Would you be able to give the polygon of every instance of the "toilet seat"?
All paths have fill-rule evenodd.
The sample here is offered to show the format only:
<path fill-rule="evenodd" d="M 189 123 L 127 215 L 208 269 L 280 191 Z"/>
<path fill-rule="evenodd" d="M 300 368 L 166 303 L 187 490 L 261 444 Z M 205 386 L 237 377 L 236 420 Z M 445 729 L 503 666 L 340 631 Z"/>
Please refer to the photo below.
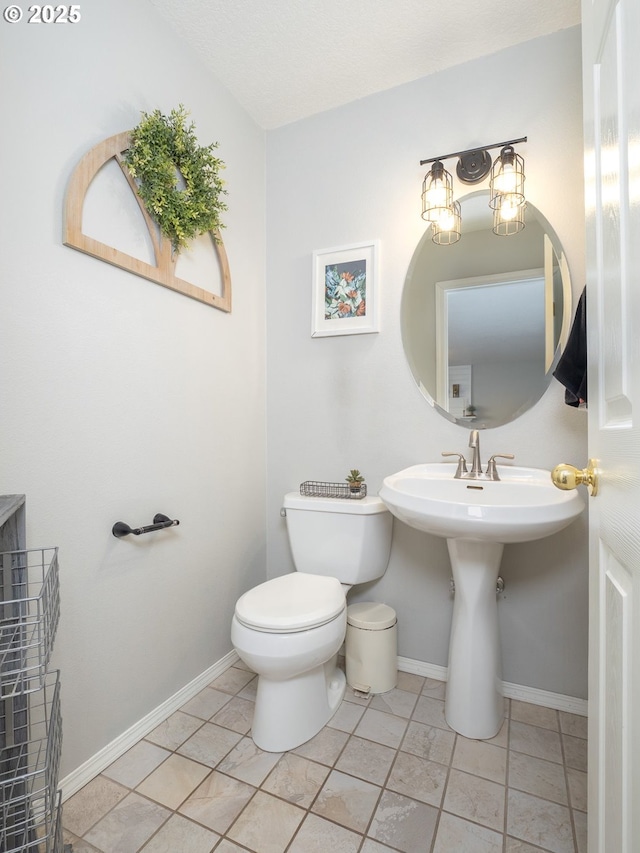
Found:
<path fill-rule="evenodd" d="M 237 601 L 235 611 L 236 619 L 247 627 L 266 632 L 283 633 L 291 633 L 306 630 L 326 624 L 336 618 L 346 607 L 345 593 L 339 581 L 333 577 L 294 572 L 265 582 L 250 590 Z"/>

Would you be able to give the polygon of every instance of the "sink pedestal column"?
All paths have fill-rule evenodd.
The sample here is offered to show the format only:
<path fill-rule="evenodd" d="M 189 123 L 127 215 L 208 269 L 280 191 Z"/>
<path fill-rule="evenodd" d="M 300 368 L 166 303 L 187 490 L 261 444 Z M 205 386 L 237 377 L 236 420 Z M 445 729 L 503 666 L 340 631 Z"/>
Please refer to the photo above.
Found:
<path fill-rule="evenodd" d="M 494 737 L 501 728 L 504 714 L 501 659 L 499 639 L 496 587 L 503 550 L 503 544 L 477 540 L 447 539 L 455 587 L 455 594 L 449 653 L 448 680 L 446 693 L 445 714 L 448 725 L 459 734 L 472 739 L 488 739 Z"/>

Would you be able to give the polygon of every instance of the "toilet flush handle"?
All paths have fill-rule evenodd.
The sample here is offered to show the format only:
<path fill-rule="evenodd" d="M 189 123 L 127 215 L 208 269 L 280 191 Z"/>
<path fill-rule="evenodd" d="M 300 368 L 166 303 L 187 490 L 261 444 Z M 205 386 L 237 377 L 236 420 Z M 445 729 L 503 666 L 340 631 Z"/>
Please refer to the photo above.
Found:
<path fill-rule="evenodd" d="M 285 507 L 281 507 L 280 512 L 280 516 L 283 518 L 285 518 L 287 514 L 286 512 L 286 508 Z"/>

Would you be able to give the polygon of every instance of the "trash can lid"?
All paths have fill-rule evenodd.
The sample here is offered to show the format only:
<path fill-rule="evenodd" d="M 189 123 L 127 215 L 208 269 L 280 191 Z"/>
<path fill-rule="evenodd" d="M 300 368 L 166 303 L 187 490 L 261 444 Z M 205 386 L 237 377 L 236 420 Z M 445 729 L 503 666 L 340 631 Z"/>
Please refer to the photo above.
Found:
<path fill-rule="evenodd" d="M 393 626 L 397 622 L 395 610 L 388 605 L 376 602 L 360 602 L 350 605 L 347 609 L 347 623 L 351 626 L 368 630 L 383 630 Z"/>

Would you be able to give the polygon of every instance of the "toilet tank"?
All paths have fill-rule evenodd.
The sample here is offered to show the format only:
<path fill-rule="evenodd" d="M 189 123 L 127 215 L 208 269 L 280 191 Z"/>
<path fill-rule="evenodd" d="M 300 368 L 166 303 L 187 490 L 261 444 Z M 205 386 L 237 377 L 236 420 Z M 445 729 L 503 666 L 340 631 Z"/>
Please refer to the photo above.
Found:
<path fill-rule="evenodd" d="M 392 537 L 392 515 L 378 496 L 368 496 L 359 500 L 310 497 L 291 492 L 285 495 L 284 504 L 289 540 L 296 569 L 301 572 L 336 577 L 341 583 L 353 585 L 377 579 L 385 573 L 388 564 Z"/>

